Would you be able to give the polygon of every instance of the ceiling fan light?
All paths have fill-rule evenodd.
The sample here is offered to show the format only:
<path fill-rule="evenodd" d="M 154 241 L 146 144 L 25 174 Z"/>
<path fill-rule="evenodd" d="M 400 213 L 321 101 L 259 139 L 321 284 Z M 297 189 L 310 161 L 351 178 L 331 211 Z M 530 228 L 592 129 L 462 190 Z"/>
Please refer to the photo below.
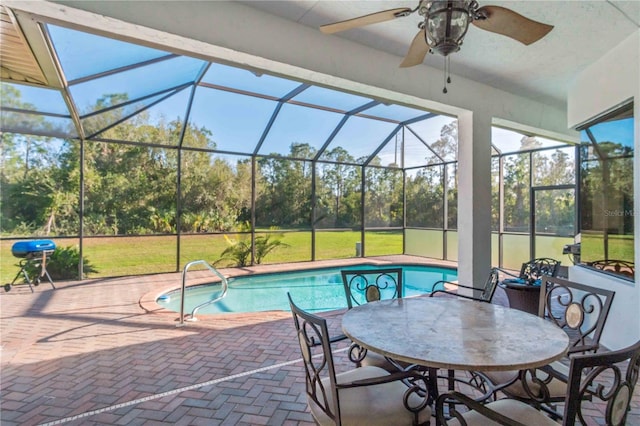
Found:
<path fill-rule="evenodd" d="M 426 42 L 434 52 L 446 56 L 459 50 L 470 23 L 470 5 L 474 2 L 466 0 L 467 1 L 433 1 L 428 3 L 425 15 L 425 32 Z"/>

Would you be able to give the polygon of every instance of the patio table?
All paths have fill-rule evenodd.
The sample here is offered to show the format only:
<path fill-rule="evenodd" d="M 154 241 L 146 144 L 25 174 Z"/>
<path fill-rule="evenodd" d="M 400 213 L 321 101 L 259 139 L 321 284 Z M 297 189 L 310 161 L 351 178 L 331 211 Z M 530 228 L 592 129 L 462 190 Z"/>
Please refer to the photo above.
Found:
<path fill-rule="evenodd" d="M 561 358 L 566 354 L 570 340 L 564 331 L 550 322 L 539 317 L 522 311 L 488 303 L 445 297 L 433 298 L 420 296 L 372 302 L 355 307 L 345 313 L 342 320 L 342 330 L 352 341 L 367 349 L 381 354 L 391 359 L 426 367 L 433 378 L 437 369 L 447 369 L 451 380 L 453 370 L 478 371 L 496 371 L 519 370 L 543 366 Z M 430 390 L 437 395 L 437 388 Z"/>
<path fill-rule="evenodd" d="M 353 341 L 368 349 L 397 360 L 429 367 L 459 370 L 503 371 L 518 370 L 543 366 L 563 357 L 568 349 L 569 339 L 564 331 L 550 322 L 529 313 L 493 304 L 445 297 L 435 298 L 421 296 L 372 302 L 355 307 L 344 314 L 342 321 L 342 331 Z"/>

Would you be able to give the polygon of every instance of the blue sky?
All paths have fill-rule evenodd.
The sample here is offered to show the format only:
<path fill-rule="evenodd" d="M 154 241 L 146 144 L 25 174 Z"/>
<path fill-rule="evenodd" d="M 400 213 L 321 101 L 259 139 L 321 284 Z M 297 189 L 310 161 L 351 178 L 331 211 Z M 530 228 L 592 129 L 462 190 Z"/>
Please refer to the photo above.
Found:
<path fill-rule="evenodd" d="M 619 143 L 625 146 L 634 147 L 633 122 L 633 118 L 631 117 L 620 120 L 610 121 L 600 123 L 590 128 L 590 130 L 598 142 L 603 142 L 607 141 Z M 585 135 L 582 140 L 586 140 Z"/>
<path fill-rule="evenodd" d="M 211 130 L 218 149 L 226 151 L 252 153 L 278 104 L 276 100 L 256 97 L 200 86 L 196 91 L 190 115 L 190 124 Z M 129 100 L 147 96 L 159 91 L 194 81 L 205 69 L 207 62 L 187 57 L 176 57 L 76 84 L 70 85 L 70 92 L 82 115 L 92 110 L 98 99 L 107 94 L 126 93 Z M 48 29 L 67 79 L 71 80 L 167 56 L 167 52 L 50 25 Z M 317 150 L 321 148 L 343 117 L 340 113 L 287 103 L 283 105 L 258 153 L 263 154 L 275 153 L 286 155 L 292 143 L 307 143 Z M 279 99 L 300 86 L 300 82 L 213 63 L 203 77 L 203 82 L 257 93 Z M 356 116 L 351 116 L 329 145 L 328 150 L 340 146 L 347 149 L 354 158 L 370 155 L 396 128 L 398 124 Z M 311 86 L 295 96 L 292 101 L 318 105 L 327 108 L 349 111 L 372 102 L 369 98 L 320 87 Z M 20 86 L 23 101 L 33 103 L 38 111 L 67 114 L 66 106 L 59 91 Z M 147 110 L 153 123 L 162 118 L 184 120 L 191 90 L 184 90 Z M 381 103 L 362 113 L 402 121 L 425 115 L 427 111 L 396 105 L 386 105 Z M 410 125 L 426 143 L 432 143 L 439 138 L 442 127 L 455 120 L 445 116 L 435 117 Z M 407 166 L 423 164 L 430 153 L 416 137 L 405 131 Z M 522 134 L 508 130 L 493 128 L 493 143 L 504 152 L 518 151 Z M 625 128 L 618 129 L 613 126 L 608 131 L 625 143 L 632 143 L 633 135 Z M 398 153 L 390 146 L 381 151 L 382 164 L 389 164 L 396 159 Z M 559 142 L 538 138 L 544 146 L 551 146 Z M 161 96 L 142 101 L 147 104 Z M 133 106 L 124 108 L 130 113 Z"/>

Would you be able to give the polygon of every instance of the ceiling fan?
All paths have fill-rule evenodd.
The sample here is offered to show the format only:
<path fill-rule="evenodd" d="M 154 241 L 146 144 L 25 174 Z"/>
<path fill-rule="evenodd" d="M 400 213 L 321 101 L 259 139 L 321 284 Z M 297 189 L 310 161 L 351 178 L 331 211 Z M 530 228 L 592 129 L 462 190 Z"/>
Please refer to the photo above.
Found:
<path fill-rule="evenodd" d="M 332 34 L 338 32 L 408 16 L 416 12 L 424 18 L 418 25 L 419 30 L 411 43 L 410 47 L 400 67 L 409 67 L 421 64 L 428 52 L 437 53 L 445 57 L 459 50 L 468 29 L 470 23 L 481 29 L 507 36 L 528 45 L 533 43 L 544 37 L 554 26 L 531 20 L 509 9 L 498 6 L 486 6 L 480 7 L 476 0 L 437 1 L 429 0 L 420 0 L 416 8 L 397 8 L 378 12 L 347 20 L 321 26 L 320 30 L 326 34 Z"/>

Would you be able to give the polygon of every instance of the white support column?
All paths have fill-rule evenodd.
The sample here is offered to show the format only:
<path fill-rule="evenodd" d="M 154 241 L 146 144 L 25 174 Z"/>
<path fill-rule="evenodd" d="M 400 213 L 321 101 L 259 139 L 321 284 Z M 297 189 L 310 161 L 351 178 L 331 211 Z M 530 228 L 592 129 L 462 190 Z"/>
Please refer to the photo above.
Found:
<path fill-rule="evenodd" d="M 461 284 L 482 287 L 487 279 L 491 265 L 491 117 L 484 113 L 476 111 L 463 113 L 458 116 L 458 248 L 458 279 Z"/>

